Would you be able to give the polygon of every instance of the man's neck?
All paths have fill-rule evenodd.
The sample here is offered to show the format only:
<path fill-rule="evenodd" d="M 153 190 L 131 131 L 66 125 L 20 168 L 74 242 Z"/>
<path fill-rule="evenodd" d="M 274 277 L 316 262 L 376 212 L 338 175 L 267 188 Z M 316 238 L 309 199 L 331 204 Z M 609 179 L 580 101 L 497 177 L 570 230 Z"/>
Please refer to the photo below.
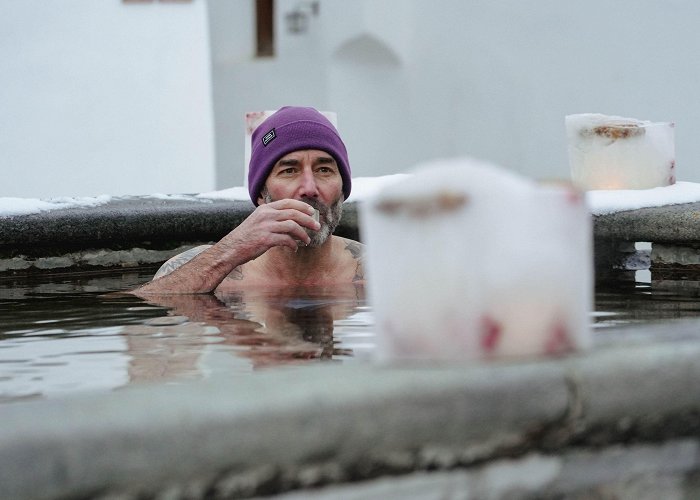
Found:
<path fill-rule="evenodd" d="M 261 271 L 272 280 L 293 283 L 311 283 L 323 281 L 332 273 L 335 266 L 333 248 L 333 235 L 320 246 L 316 247 L 300 247 L 295 251 L 285 247 L 275 247 L 271 249 L 258 259 Z"/>

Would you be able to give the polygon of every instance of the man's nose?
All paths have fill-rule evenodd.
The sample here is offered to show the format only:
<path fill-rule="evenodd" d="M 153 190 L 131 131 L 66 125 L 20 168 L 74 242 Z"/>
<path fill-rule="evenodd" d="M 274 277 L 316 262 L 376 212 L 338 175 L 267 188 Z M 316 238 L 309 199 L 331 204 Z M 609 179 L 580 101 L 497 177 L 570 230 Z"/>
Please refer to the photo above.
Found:
<path fill-rule="evenodd" d="M 300 191 L 299 195 L 302 196 L 313 197 L 317 197 L 319 194 L 317 183 L 315 178 L 311 169 L 304 169 L 301 178 Z"/>

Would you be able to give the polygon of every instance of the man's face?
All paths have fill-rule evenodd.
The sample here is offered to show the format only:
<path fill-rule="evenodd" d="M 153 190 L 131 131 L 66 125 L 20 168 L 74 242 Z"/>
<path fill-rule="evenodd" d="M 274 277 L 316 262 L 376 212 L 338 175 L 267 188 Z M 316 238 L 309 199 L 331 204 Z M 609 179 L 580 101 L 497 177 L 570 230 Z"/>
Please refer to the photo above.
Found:
<path fill-rule="evenodd" d="M 303 150 L 290 153 L 281 158 L 273 167 L 268 177 L 264 188 L 259 199 L 259 203 L 268 203 L 272 201 L 290 198 L 304 201 L 319 211 L 319 221 L 322 228 L 318 231 L 305 230 L 311 238 L 310 246 L 319 246 L 325 242 L 335 229 L 340 220 L 342 213 L 342 204 L 344 200 L 342 189 L 343 184 L 336 161 L 330 154 L 319 150 Z"/>

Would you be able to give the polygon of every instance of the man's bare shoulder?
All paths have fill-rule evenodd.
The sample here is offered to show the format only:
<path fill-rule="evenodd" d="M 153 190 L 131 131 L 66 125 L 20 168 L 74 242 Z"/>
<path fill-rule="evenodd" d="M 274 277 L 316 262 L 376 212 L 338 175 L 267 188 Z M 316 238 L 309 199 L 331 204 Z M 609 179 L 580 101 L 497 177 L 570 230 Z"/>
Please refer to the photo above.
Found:
<path fill-rule="evenodd" d="M 347 252 L 355 259 L 359 259 L 363 258 L 365 251 L 365 245 L 357 241 L 350 239 L 336 236 L 339 246 L 341 246 L 343 250 Z"/>
<path fill-rule="evenodd" d="M 164 276 L 170 273 L 183 265 L 205 250 L 211 247 L 213 245 L 199 245 L 201 246 L 194 247 L 181 253 L 176 255 L 168 260 L 158 269 L 153 278 L 154 279 Z"/>
<path fill-rule="evenodd" d="M 364 263 L 365 249 L 365 245 L 357 241 L 342 237 L 335 236 L 336 246 L 342 250 L 344 259 L 348 268 L 352 269 L 352 282 L 359 283 L 365 281 Z"/>

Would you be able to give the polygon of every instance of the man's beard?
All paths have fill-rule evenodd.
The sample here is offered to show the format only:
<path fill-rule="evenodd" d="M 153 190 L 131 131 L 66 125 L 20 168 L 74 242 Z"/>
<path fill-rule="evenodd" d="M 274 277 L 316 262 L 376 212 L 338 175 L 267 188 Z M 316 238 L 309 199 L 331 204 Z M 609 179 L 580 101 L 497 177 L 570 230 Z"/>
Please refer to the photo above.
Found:
<path fill-rule="evenodd" d="M 301 200 L 319 211 L 319 222 L 321 227 L 318 231 L 314 231 L 304 227 L 304 229 L 311 239 L 308 247 L 320 247 L 331 236 L 339 223 L 342 216 L 342 205 L 345 197 L 341 194 L 338 200 L 329 206 L 314 198 L 302 197 Z M 274 201 L 265 188 L 261 195 L 266 203 Z"/>

